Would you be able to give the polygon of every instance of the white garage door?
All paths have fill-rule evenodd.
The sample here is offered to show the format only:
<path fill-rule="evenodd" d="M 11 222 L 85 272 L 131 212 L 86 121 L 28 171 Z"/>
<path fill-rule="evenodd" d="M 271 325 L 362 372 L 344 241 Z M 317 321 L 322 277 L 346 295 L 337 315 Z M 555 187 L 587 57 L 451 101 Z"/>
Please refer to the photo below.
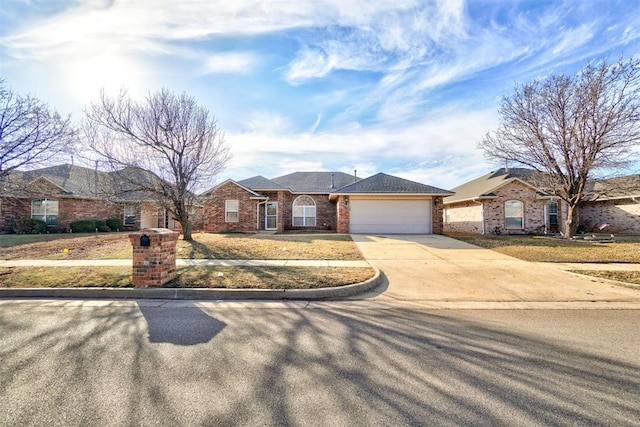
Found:
<path fill-rule="evenodd" d="M 431 200 L 386 199 L 382 200 L 358 200 L 352 198 L 350 202 L 351 209 L 350 216 L 350 233 L 413 234 L 432 233 L 431 220 Z"/>

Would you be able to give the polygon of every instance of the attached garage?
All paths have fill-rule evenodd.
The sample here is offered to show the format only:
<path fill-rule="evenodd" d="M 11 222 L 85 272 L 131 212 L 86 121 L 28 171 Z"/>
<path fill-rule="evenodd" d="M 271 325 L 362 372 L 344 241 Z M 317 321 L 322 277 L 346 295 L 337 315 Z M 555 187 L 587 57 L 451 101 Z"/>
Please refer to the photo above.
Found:
<path fill-rule="evenodd" d="M 431 207 L 432 199 L 382 198 L 359 198 L 352 196 L 350 202 L 350 232 L 368 234 L 374 233 L 393 234 L 432 234 L 432 216 Z"/>
<path fill-rule="evenodd" d="M 344 233 L 369 234 L 421 234 L 442 233 L 442 203 L 443 197 L 454 194 L 449 191 L 382 173 L 375 175 L 338 189 L 330 194 L 330 199 L 337 203 L 338 226 L 338 232 Z"/>

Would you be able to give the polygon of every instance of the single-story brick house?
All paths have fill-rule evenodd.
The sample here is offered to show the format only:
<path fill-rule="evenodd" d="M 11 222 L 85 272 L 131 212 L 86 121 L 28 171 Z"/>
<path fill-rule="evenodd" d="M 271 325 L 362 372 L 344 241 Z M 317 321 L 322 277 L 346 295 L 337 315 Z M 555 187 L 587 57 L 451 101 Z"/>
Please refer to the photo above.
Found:
<path fill-rule="evenodd" d="M 11 232 L 16 221 L 23 218 L 33 218 L 42 220 L 54 231 L 68 231 L 70 222 L 86 219 L 105 219 L 114 217 L 121 218 L 125 230 L 153 227 L 179 228 L 179 223 L 171 218 L 164 209 L 159 208 L 152 200 L 146 200 L 134 194 L 128 194 L 117 197 L 110 197 L 114 192 L 112 187 L 118 182 L 111 173 L 69 164 L 65 164 L 29 171 L 12 171 L 2 182 L 3 187 L 0 196 L 0 232 Z"/>
<path fill-rule="evenodd" d="M 271 179 L 259 176 L 237 181 L 229 179 L 202 194 L 201 199 L 204 206 L 204 230 L 212 232 L 245 232 L 298 230 L 303 231 L 307 230 L 346 233 L 442 233 L 442 199 L 452 192 L 427 185 L 381 173 L 363 179 L 340 172 L 296 172 Z"/>
<path fill-rule="evenodd" d="M 466 232 L 482 234 L 512 234 L 535 233 L 556 234 L 564 231 L 567 214 L 567 204 L 556 196 L 541 188 L 540 183 L 544 181 L 539 174 L 532 170 L 524 168 L 501 168 L 452 189 L 455 194 L 444 198 L 444 230 L 450 232 Z M 628 184 L 623 190 L 617 181 L 611 180 L 591 182 L 584 199 L 578 208 L 579 227 L 587 231 L 606 225 L 604 229 L 619 232 L 636 233 L 640 231 L 640 208 L 637 201 L 640 194 L 640 180 L 625 176 Z"/>

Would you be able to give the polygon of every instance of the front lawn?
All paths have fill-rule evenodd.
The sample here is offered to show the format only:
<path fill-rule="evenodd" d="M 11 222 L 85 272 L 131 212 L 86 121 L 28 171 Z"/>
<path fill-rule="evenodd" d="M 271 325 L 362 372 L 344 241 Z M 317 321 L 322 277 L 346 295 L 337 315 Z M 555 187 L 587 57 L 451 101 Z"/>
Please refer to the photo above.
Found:
<path fill-rule="evenodd" d="M 336 260 L 362 260 L 363 258 L 357 247 L 348 235 L 286 234 L 276 235 L 228 234 L 195 233 L 193 242 L 178 240 L 177 251 L 177 258 L 200 259 L 206 258 L 225 259 L 256 259 L 315 260 L 321 259 Z M 79 236 L 71 234 L 31 235 L 0 235 L 0 259 L 14 259 L 122 259 L 131 258 L 132 252 L 127 233 L 99 233 Z"/>
<path fill-rule="evenodd" d="M 527 261 L 538 262 L 598 263 L 640 263 L 640 236 L 625 235 L 621 236 L 615 236 L 615 243 L 602 243 L 579 240 L 574 240 L 543 236 L 501 236 L 455 233 L 448 233 L 447 236 L 472 244 Z"/>
<path fill-rule="evenodd" d="M 200 288 L 223 288 L 238 289 L 242 288 L 261 289 L 305 289 L 340 286 L 362 282 L 374 276 L 374 270 L 370 268 L 299 267 L 187 267 L 177 269 L 177 278 L 163 287 Z M 49 268 L 35 267 L 9 267 L 0 269 L 0 288 L 48 288 L 71 287 L 98 287 L 121 288 L 132 287 L 131 276 L 131 268 L 111 267 L 53 267 Z"/>

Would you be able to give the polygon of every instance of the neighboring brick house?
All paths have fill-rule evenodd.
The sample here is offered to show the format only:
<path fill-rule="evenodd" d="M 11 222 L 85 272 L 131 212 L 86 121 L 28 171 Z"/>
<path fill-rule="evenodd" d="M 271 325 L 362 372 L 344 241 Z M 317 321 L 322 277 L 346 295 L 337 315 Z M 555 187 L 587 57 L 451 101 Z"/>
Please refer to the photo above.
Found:
<path fill-rule="evenodd" d="M 614 233 L 627 233 L 640 234 L 640 175 L 637 174 L 615 178 L 589 183 L 584 201 L 579 206 L 579 220 L 580 228 L 585 231 L 604 231 Z"/>
<path fill-rule="evenodd" d="M 115 192 L 113 187 L 117 181 L 111 173 L 74 165 L 65 164 L 26 172 L 13 171 L 3 181 L 3 187 L 0 196 L 0 232 L 11 232 L 16 221 L 23 218 L 32 218 L 44 220 L 50 229 L 56 231 L 69 231 L 69 224 L 77 220 L 90 219 L 105 219 L 114 217 L 122 219 L 125 230 L 153 227 L 179 228 L 179 224 L 167 215 L 165 210 L 157 207 L 152 201 L 143 199 L 138 196 L 127 195 L 120 197 L 111 197 Z"/>
<path fill-rule="evenodd" d="M 271 179 L 259 176 L 239 181 L 227 180 L 200 195 L 204 205 L 204 230 L 212 232 L 305 231 L 321 231 L 347 233 L 442 233 L 442 198 L 452 192 L 385 174 L 378 174 L 365 179 L 339 172 L 296 172 L 291 174 Z"/>
<path fill-rule="evenodd" d="M 552 234 L 564 232 L 567 213 L 567 203 L 539 187 L 544 180 L 533 170 L 522 168 L 501 168 L 452 189 L 455 194 L 444 199 L 444 230 L 448 232 L 462 232 L 484 234 L 513 234 L 536 233 Z M 640 195 L 640 180 L 637 175 L 620 179 L 589 183 L 585 198 L 578 207 L 579 227 L 590 232 L 603 226 L 612 232 L 640 233 L 640 206 L 637 201 Z"/>
<path fill-rule="evenodd" d="M 448 232 L 462 232 L 484 234 L 521 234 L 531 232 L 553 234 L 563 231 L 567 211 L 565 203 L 533 185 L 535 181 L 535 171 L 522 168 L 502 168 L 452 189 L 455 194 L 444 199 L 444 230 Z"/>

